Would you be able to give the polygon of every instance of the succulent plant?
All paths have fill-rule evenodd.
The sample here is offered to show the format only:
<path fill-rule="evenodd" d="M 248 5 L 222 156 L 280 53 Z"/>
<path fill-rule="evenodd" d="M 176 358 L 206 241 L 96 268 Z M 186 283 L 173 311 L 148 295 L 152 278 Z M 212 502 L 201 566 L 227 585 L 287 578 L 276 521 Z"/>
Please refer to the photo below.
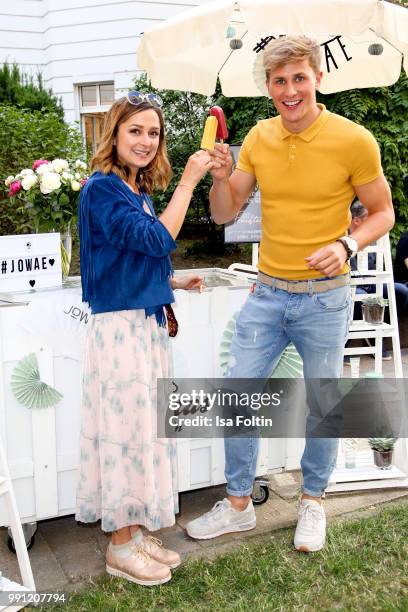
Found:
<path fill-rule="evenodd" d="M 368 441 L 369 444 L 372 449 L 382 452 L 393 450 L 395 443 L 397 439 L 396 437 L 389 437 L 381 438 L 369 438 Z"/>
<path fill-rule="evenodd" d="M 378 305 L 384 307 L 388 305 L 388 299 L 386 299 L 381 296 L 372 296 L 367 298 L 362 301 L 362 305 L 369 305 L 367 306 Z"/>

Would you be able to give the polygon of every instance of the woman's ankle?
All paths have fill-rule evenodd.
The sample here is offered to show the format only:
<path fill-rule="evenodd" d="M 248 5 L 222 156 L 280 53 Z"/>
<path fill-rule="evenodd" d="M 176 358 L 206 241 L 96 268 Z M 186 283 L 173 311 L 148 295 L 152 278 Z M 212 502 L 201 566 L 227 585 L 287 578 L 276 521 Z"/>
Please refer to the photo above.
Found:
<path fill-rule="evenodd" d="M 131 535 L 130 529 L 129 527 L 125 527 L 111 533 L 111 540 L 113 545 L 122 545 L 127 543 L 131 540 L 132 536 Z"/>

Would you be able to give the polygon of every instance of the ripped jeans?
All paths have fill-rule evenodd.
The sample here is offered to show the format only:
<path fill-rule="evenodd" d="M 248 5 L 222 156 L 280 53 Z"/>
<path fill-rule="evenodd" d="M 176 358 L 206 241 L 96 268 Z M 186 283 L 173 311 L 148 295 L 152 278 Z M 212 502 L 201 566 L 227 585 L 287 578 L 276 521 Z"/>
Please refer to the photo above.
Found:
<path fill-rule="evenodd" d="M 351 312 L 350 286 L 346 285 L 318 293 L 290 293 L 257 281 L 253 292 L 248 297 L 239 315 L 231 347 L 231 354 L 227 378 L 266 378 L 270 376 L 281 354 L 288 344 L 292 341 L 302 358 L 305 378 L 337 378 L 341 376 L 344 346 L 346 341 Z M 225 475 L 227 482 L 227 494 L 235 496 L 247 496 L 251 494 L 255 475 L 259 443 L 259 438 L 230 438 L 225 438 Z M 303 492 L 318 497 L 324 492 L 336 463 L 338 444 L 338 438 L 317 438 L 307 438 L 301 464 L 303 479 Z"/>

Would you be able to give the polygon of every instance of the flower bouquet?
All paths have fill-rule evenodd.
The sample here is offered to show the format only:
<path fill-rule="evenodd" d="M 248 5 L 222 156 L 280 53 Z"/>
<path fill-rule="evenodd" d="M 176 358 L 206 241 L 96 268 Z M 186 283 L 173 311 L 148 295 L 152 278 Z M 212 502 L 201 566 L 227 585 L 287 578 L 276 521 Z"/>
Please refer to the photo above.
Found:
<path fill-rule="evenodd" d="M 79 196 L 79 192 L 87 180 L 87 165 L 81 159 L 71 163 L 64 159 L 55 159 L 51 161 L 40 159 L 34 162 L 32 168 L 25 168 L 16 175 L 7 177 L 4 184 L 8 187 L 8 195 L 11 204 L 17 207 L 17 211 L 26 221 L 25 226 L 36 233 L 41 232 L 58 231 L 67 237 L 67 242 L 62 241 L 61 246 L 62 269 L 64 277 L 68 275 L 71 254 L 70 249 L 71 239 L 70 232 L 72 221 L 76 219 Z"/>

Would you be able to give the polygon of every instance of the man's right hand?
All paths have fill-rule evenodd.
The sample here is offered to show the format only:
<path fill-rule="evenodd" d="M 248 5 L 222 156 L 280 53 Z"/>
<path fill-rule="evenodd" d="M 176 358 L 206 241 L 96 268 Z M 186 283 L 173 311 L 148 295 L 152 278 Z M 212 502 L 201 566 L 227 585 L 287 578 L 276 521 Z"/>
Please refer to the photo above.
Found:
<path fill-rule="evenodd" d="M 210 172 L 212 176 L 213 180 L 218 180 L 222 181 L 228 179 L 231 173 L 233 165 L 233 159 L 230 150 L 229 145 L 225 144 L 216 143 L 214 151 L 208 151 L 209 154 L 214 162 L 216 162 Z"/>

